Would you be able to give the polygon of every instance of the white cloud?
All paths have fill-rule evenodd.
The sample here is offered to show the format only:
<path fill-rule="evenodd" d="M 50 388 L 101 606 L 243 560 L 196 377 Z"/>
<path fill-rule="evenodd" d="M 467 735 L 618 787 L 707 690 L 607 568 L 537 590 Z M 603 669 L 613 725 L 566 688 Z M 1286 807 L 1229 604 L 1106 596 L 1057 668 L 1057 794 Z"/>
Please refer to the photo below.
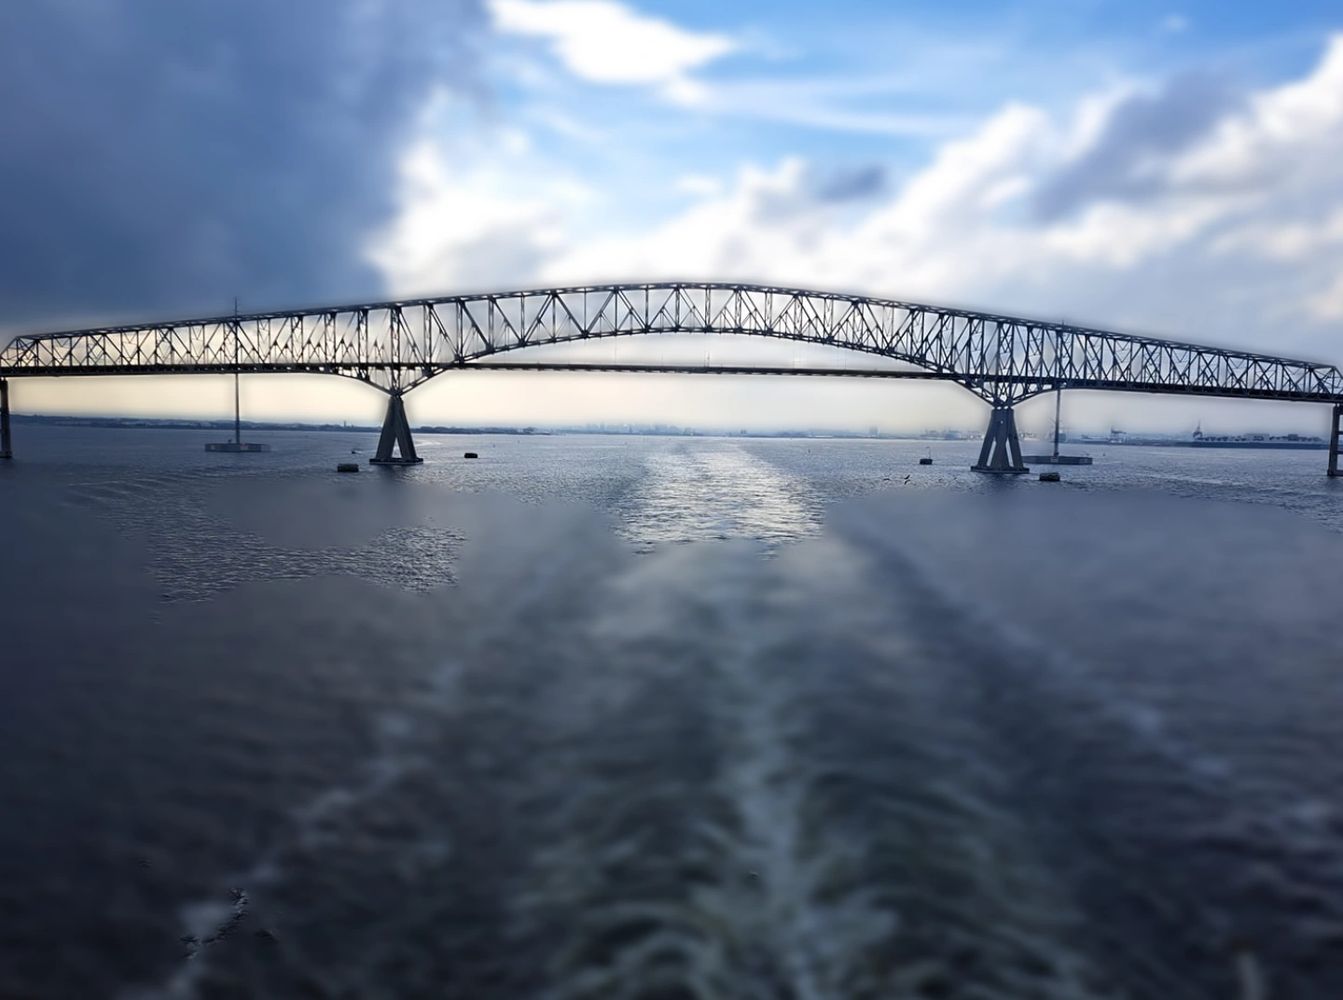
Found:
<path fill-rule="evenodd" d="M 392 293 L 399 295 L 434 294 L 449 288 L 482 288 L 515 284 L 520 276 L 536 270 L 542 260 L 562 251 L 569 216 L 593 196 L 583 183 L 544 172 L 538 174 L 526 159 L 532 146 L 517 130 L 505 130 L 493 136 L 493 141 L 476 150 L 446 149 L 426 139 L 415 144 L 401 157 L 399 193 L 401 210 L 388 226 L 374 235 L 365 253 L 368 260 L 382 272 Z"/>
<path fill-rule="evenodd" d="M 899 107 L 908 103 L 911 83 L 904 77 L 868 77 L 849 80 L 844 87 L 829 78 L 770 78 L 709 84 L 697 79 L 681 78 L 662 87 L 659 95 L 670 103 L 683 108 L 725 116 L 791 124 L 836 131 L 889 136 L 945 136 L 966 125 L 966 121 L 951 113 L 879 109 L 883 107 Z M 947 49 L 947 59 L 959 58 L 959 49 Z"/>
<path fill-rule="evenodd" d="M 963 66 L 996 67 L 1006 57 L 1003 43 L 925 35 L 912 27 L 901 32 L 902 53 L 898 64 L 876 73 L 846 71 L 798 75 L 797 64 L 762 77 L 707 80 L 699 71 L 730 54 L 748 52 L 756 60 L 800 60 L 818 53 L 786 51 L 758 32 L 696 31 L 640 12 L 619 0 L 485 0 L 496 29 L 506 35 L 542 39 L 564 69 L 579 80 L 606 85 L 637 85 L 651 88 L 658 98 L 675 108 L 718 116 L 797 125 L 815 129 L 870 135 L 943 138 L 969 127 L 973 121 L 948 107 L 964 100 L 967 87 Z M 554 76 L 527 58 L 506 49 L 495 57 L 503 77 L 530 90 L 544 103 L 560 85 Z M 927 107 L 929 94 L 943 107 Z"/>
<path fill-rule="evenodd" d="M 720 179 L 711 175 L 699 174 L 687 174 L 678 177 L 674 183 L 675 190 L 679 193 L 703 198 L 723 194 L 724 184 Z"/>
<path fill-rule="evenodd" d="M 1160 27 L 1162 31 L 1168 34 L 1179 34 L 1185 32 L 1190 26 L 1190 22 L 1187 16 L 1176 13 L 1171 13 L 1164 17 L 1160 23 Z"/>
<path fill-rule="evenodd" d="M 642 14 L 615 0 L 488 0 L 495 26 L 501 31 L 546 39 L 564 66 L 575 75 L 593 83 L 654 85 L 667 88 L 682 100 L 687 100 L 694 87 L 687 74 L 738 49 L 738 43 L 724 34 L 692 32 L 664 20 Z"/>
<path fill-rule="evenodd" d="M 1311 308 L 1319 317 L 1330 320 L 1343 320 L 1343 274 L 1340 274 L 1327 288 L 1311 298 L 1310 303 Z"/>
<path fill-rule="evenodd" d="M 812 98 L 786 99 L 784 94 L 769 96 L 767 87 L 761 88 L 762 98 L 749 100 L 737 97 L 728 89 L 710 87 L 698 81 L 688 80 L 665 89 L 662 95 L 672 103 L 688 108 L 708 110 L 717 114 L 850 133 L 899 137 L 938 137 L 952 133 L 965 122 L 957 116 L 937 113 L 889 112 L 854 109 L 832 102 Z"/>
<path fill-rule="evenodd" d="M 1229 231 L 1217 240 L 1212 247 L 1219 252 L 1258 255 L 1268 259 L 1286 262 L 1309 260 L 1314 254 L 1331 251 L 1331 244 L 1343 244 L 1343 206 L 1331 214 L 1310 222 L 1292 221 L 1249 222 Z"/>
<path fill-rule="evenodd" d="M 1313 356 L 1338 354 L 1330 323 L 1343 317 L 1343 182 L 1336 168 L 1343 159 L 1343 40 L 1331 42 L 1316 69 L 1302 78 L 1217 110 L 1215 120 L 1192 127 L 1184 142 L 1153 146 L 1142 158 L 1139 186 L 1081 188 L 1063 211 L 1042 216 L 1037 195 L 1115 137 L 1125 105 L 1123 92 L 1088 97 L 1063 116 L 1024 104 L 1009 104 L 962 138 L 942 144 L 923 167 L 891 186 L 891 193 L 857 205 L 817 198 L 812 166 L 799 157 L 768 166 L 744 165 L 725 186 L 691 173 L 674 184 L 692 203 L 652 224 L 633 229 L 614 193 L 557 212 L 552 198 L 533 185 L 523 197 L 481 198 L 459 192 L 478 230 L 491 228 L 486 216 L 498 211 L 501 231 L 518 234 L 517 265 L 501 283 L 671 277 L 766 280 L 984 306 Z M 379 256 L 395 283 L 414 269 L 416 225 L 406 218 L 400 250 Z M 456 287 L 470 255 L 436 257 L 437 288 Z M 426 206 L 407 196 L 407 217 L 423 212 L 442 218 L 460 209 Z"/>
<path fill-rule="evenodd" d="M 1337 161 L 1327 162 L 1327 154 L 1343 150 L 1343 34 L 1333 38 L 1316 70 L 1300 81 L 1254 95 L 1244 112 L 1226 117 L 1212 138 L 1172 165 L 1172 181 L 1188 186 L 1218 185 L 1238 188 L 1280 187 L 1285 176 L 1303 178 L 1324 173 L 1335 173 Z"/>

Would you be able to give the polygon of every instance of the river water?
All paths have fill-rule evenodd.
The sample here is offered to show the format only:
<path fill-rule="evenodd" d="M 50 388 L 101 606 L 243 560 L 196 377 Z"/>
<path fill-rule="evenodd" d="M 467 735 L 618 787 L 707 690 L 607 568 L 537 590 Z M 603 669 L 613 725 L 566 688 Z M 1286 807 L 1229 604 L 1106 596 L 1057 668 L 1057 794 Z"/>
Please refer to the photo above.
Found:
<path fill-rule="evenodd" d="M 258 433 L 274 450 L 254 456 L 205 455 L 211 433 L 19 427 L 18 461 L 0 469 L 0 895 L 0 994 L 6 997 L 915 998 L 1333 998 L 1343 992 L 1343 482 L 1323 477 L 1324 454 L 1107 448 L 1059 485 L 970 474 L 975 444 L 933 443 L 931 468 L 915 442 L 545 436 L 421 437 L 425 466 L 336 475 L 334 463 L 370 453 L 371 434 Z"/>

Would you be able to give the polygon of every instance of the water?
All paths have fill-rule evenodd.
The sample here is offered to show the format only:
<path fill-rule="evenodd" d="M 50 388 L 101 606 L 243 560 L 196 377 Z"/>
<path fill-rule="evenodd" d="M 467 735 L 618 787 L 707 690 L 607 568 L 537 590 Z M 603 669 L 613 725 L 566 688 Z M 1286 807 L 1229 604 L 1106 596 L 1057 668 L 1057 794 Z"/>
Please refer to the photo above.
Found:
<path fill-rule="evenodd" d="M 916 443 L 581 437 L 422 437 L 425 466 L 338 476 L 333 465 L 374 442 L 365 434 L 270 434 L 268 455 L 204 455 L 208 433 L 21 428 L 19 462 L 0 470 L 4 541 L 0 675 L 0 993 L 7 997 L 227 997 L 1234 998 L 1257 975 L 1275 999 L 1343 996 L 1343 576 L 1343 482 L 1324 479 L 1322 453 L 1110 449 L 1057 485 L 972 475 L 973 444 L 934 444 L 931 469 Z"/>

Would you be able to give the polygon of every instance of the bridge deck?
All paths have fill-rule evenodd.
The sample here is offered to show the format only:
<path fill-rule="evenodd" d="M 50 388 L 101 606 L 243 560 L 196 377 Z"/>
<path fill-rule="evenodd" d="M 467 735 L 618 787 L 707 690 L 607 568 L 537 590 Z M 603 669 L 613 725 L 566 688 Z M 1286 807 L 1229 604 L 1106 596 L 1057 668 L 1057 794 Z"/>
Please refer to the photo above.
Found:
<path fill-rule="evenodd" d="M 616 336 L 702 334 L 758 336 L 825 345 L 918 367 L 919 373 L 880 368 L 784 368 L 724 366 L 507 363 L 531 371 L 663 371 L 700 374 L 798 375 L 940 379 L 959 383 L 994 404 L 1010 404 L 1056 388 L 1201 395 L 1334 403 L 1343 402 L 1343 375 L 1332 365 L 997 314 L 871 297 L 761 285 L 670 282 L 583 286 L 406 300 L 104 327 L 18 337 L 0 353 L 0 378 L 201 373 L 326 373 L 360 379 L 397 395 L 445 371 L 506 366 L 496 356 L 532 347 Z"/>

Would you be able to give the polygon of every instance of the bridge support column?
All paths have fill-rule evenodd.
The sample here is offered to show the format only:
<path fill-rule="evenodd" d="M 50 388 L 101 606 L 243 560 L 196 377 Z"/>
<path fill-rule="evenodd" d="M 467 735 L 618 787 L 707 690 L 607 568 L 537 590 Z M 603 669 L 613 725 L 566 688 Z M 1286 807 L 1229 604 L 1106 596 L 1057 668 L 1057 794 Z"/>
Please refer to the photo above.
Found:
<path fill-rule="evenodd" d="M 375 457 L 370 460 L 370 464 L 385 465 L 407 465 L 419 463 L 423 461 L 416 453 L 408 420 L 406 415 L 401 391 L 390 392 L 387 411 Z M 394 455 L 394 451 L 399 451 L 399 455 Z"/>
<path fill-rule="evenodd" d="M 1332 409 L 1329 442 L 1329 455 L 1328 474 L 1331 478 L 1343 475 L 1339 468 L 1340 438 L 1343 429 L 1340 425 L 1343 420 L 1343 404 L 1335 404 Z"/>
<path fill-rule="evenodd" d="M 0 378 L 0 459 L 12 459 L 12 453 L 10 423 L 9 392 L 8 381 Z"/>
<path fill-rule="evenodd" d="M 988 428 L 985 433 L 978 462 L 972 467 L 972 471 L 997 474 L 1020 474 L 1029 472 L 1023 461 L 1015 422 L 1014 409 L 1009 405 L 995 405 L 992 411 Z"/>

